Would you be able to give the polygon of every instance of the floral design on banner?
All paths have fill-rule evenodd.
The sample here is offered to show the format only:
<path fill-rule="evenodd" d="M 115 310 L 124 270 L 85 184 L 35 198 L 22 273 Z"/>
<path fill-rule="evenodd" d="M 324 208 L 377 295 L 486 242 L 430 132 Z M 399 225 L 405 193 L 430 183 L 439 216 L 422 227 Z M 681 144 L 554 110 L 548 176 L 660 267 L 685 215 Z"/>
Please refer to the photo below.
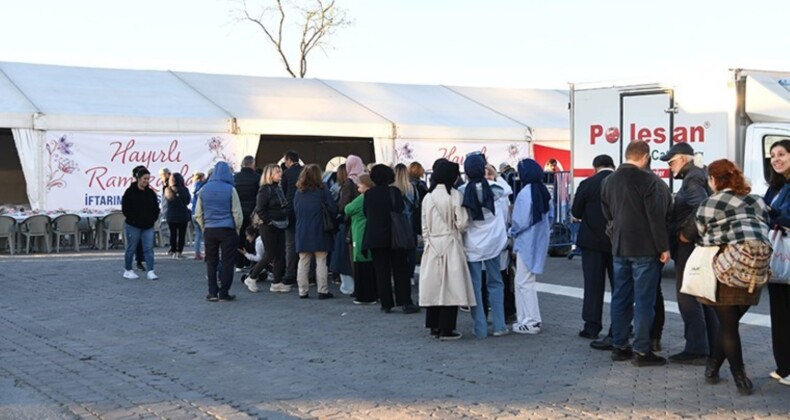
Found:
<path fill-rule="evenodd" d="M 214 155 L 212 162 L 213 165 L 220 161 L 225 161 L 230 167 L 232 172 L 236 172 L 235 163 L 236 159 L 234 153 L 226 153 L 225 148 L 228 141 L 218 136 L 213 136 L 206 143 L 210 152 Z"/>
<path fill-rule="evenodd" d="M 45 146 L 48 154 L 48 159 L 46 177 L 46 184 L 47 192 L 53 188 L 64 188 L 67 184 L 65 179 L 67 175 L 71 175 L 79 171 L 79 166 L 77 162 L 68 157 L 74 155 L 75 151 L 74 143 L 71 143 L 66 135 L 62 135 L 58 140 L 53 139 L 48 141 Z"/>
<path fill-rule="evenodd" d="M 404 142 L 403 144 L 396 148 L 396 155 L 398 158 L 399 162 L 410 162 L 414 160 L 413 154 L 415 150 L 411 146 L 409 142 Z"/>
<path fill-rule="evenodd" d="M 507 146 L 507 150 L 508 156 L 510 161 L 517 161 L 519 158 L 520 152 L 520 148 L 518 144 L 511 144 Z"/>

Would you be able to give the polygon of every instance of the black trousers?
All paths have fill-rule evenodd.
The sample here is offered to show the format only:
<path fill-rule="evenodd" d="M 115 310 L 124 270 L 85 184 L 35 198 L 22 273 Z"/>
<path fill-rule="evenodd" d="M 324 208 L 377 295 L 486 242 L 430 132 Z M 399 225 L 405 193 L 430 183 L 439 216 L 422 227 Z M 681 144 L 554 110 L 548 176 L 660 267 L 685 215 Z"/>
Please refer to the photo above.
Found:
<path fill-rule="evenodd" d="M 381 305 L 382 308 L 389 309 L 395 306 L 412 305 L 410 278 L 408 272 L 407 255 L 408 251 L 385 249 L 375 249 L 371 250 L 376 277 L 376 284 Z M 395 299 L 393 302 L 393 294 L 392 279 L 394 276 L 394 285 Z"/>
<path fill-rule="evenodd" d="M 611 253 L 603 252 L 586 248 L 582 248 L 582 266 L 584 282 L 584 292 L 582 312 L 582 318 L 584 322 L 584 330 L 592 334 L 598 334 L 602 329 L 602 317 L 607 275 L 608 277 L 610 286 L 610 290 L 613 290 L 613 258 Z"/>
<path fill-rule="evenodd" d="M 440 336 L 449 335 L 456 329 L 458 306 L 431 306 L 426 308 L 426 316 L 425 327 L 434 330 L 438 330 Z"/>
<path fill-rule="evenodd" d="M 249 277 L 255 280 L 267 265 L 272 264 L 274 277 L 273 284 L 282 283 L 282 280 L 285 268 L 285 231 L 272 226 L 262 225 L 260 228 L 260 233 L 264 246 L 264 255 L 261 261 L 255 264 L 250 273 Z"/>
<path fill-rule="evenodd" d="M 184 249 L 185 244 L 186 230 L 188 225 L 187 221 L 183 223 L 168 223 L 170 234 L 170 252 L 175 253 L 182 253 Z"/>
<path fill-rule="evenodd" d="M 237 253 L 238 234 L 234 229 L 228 228 L 206 228 L 204 232 L 205 252 L 206 250 L 205 260 L 207 267 L 208 284 L 209 296 L 215 296 L 224 297 L 228 296 L 233 279 L 234 271 L 234 264 Z M 220 286 L 217 285 L 217 267 L 221 259 L 222 271 L 220 274 Z"/>
<path fill-rule="evenodd" d="M 297 268 L 299 257 L 295 249 L 295 220 L 292 216 L 289 226 L 285 231 L 285 257 L 286 261 L 285 272 L 283 282 L 286 284 L 296 284 Z"/>
<path fill-rule="evenodd" d="M 664 299 L 661 284 L 661 271 L 659 271 L 659 280 L 657 283 L 657 292 L 656 301 L 654 307 L 655 314 L 650 336 L 651 340 L 661 340 L 663 334 L 663 330 L 665 322 L 665 310 Z"/>
<path fill-rule="evenodd" d="M 238 236 L 238 247 L 248 252 L 254 252 L 254 244 L 249 243 L 246 238 L 246 230 L 249 225 L 250 227 L 251 220 L 249 216 L 245 215 L 243 218 L 241 229 Z M 237 258 L 235 263 L 236 267 L 241 268 L 248 266 L 251 262 L 245 258 Z"/>
<path fill-rule="evenodd" d="M 355 300 L 361 302 L 375 302 L 378 298 L 376 283 L 376 274 L 374 266 L 372 262 L 354 262 L 354 292 Z"/>
<path fill-rule="evenodd" d="M 769 283 L 768 287 L 770 302 L 770 311 L 773 354 L 777 365 L 777 373 L 783 377 L 790 375 L 790 285 L 774 284 Z"/>

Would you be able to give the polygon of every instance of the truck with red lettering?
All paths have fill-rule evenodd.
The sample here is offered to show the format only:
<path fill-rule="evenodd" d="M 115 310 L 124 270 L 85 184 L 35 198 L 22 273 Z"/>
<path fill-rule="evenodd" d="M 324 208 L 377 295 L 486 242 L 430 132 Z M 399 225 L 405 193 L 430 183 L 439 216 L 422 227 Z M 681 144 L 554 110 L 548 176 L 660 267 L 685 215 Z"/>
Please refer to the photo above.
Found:
<path fill-rule="evenodd" d="M 667 164 L 659 160 L 675 142 L 688 142 L 705 165 L 723 157 L 737 162 L 751 182 L 754 193 L 764 193 L 770 169 L 769 149 L 773 142 L 783 139 L 790 139 L 790 72 L 779 72 L 733 69 L 720 76 L 710 76 L 687 78 L 666 83 L 594 83 L 570 85 L 571 135 L 572 171 L 575 185 L 593 173 L 592 160 L 596 155 L 609 154 L 617 164 L 624 162 L 624 152 L 628 142 L 641 141 L 649 143 L 651 151 L 651 169 L 677 190 L 679 182 L 672 179 Z"/>

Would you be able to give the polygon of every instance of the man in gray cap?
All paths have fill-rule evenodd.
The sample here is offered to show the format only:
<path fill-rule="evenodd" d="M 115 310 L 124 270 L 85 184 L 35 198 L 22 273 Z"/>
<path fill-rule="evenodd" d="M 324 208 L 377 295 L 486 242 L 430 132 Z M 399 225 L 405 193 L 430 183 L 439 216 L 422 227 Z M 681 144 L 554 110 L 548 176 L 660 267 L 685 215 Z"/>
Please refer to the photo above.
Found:
<path fill-rule="evenodd" d="M 680 313 L 684 322 L 684 336 L 686 340 L 684 351 L 668 357 L 671 362 L 685 364 L 704 365 L 707 357 L 712 351 L 718 326 L 718 321 L 714 310 L 710 307 L 700 304 L 695 297 L 679 292 L 683 282 L 683 272 L 687 261 L 695 246 L 694 242 L 699 237 L 695 222 L 695 217 L 698 207 L 710 194 L 705 171 L 695 165 L 693 148 L 687 143 L 675 143 L 661 159 L 668 164 L 673 177 L 678 180 L 682 180 L 682 186 L 675 196 L 674 202 L 668 217 L 668 226 L 670 237 L 670 251 L 675 263 L 677 300 Z"/>

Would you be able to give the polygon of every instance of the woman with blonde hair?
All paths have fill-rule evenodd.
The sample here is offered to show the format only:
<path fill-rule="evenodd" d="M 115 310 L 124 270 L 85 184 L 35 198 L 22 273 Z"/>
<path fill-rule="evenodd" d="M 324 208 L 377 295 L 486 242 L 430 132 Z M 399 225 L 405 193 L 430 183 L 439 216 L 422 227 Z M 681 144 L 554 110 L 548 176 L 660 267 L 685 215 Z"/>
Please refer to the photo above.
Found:
<path fill-rule="evenodd" d="M 264 267 L 271 263 L 273 270 L 273 282 L 270 288 L 270 292 L 276 292 L 285 293 L 290 292 L 292 286 L 283 284 L 282 279 L 285 267 L 285 230 L 288 226 L 287 201 L 285 194 L 280 186 L 282 171 L 278 165 L 270 164 L 264 167 L 260 182 L 260 187 L 257 194 L 255 212 L 259 221 L 260 236 L 264 244 L 264 255 L 262 260 L 254 266 L 249 275 L 250 279 L 257 280 Z"/>
<path fill-rule="evenodd" d="M 419 219 L 421 214 L 420 203 L 420 197 L 418 191 L 412 183 L 409 170 L 407 166 L 403 164 L 399 164 L 395 166 L 395 181 L 394 186 L 400 190 L 403 197 L 404 209 L 404 213 L 410 221 L 414 238 L 416 243 L 418 232 L 419 223 L 416 223 L 415 219 Z M 416 266 L 416 248 L 410 252 L 407 256 L 409 275 L 413 285 L 413 278 Z"/>
<path fill-rule="evenodd" d="M 294 208 L 296 217 L 295 236 L 295 247 L 299 257 L 297 272 L 297 280 L 300 298 L 308 298 L 309 286 L 308 278 L 311 260 L 315 256 L 316 264 L 316 276 L 319 299 L 326 299 L 334 297 L 329 291 L 327 257 L 333 246 L 333 238 L 332 233 L 325 230 L 323 212 L 324 207 L 332 215 L 337 214 L 337 205 L 322 181 L 320 168 L 314 164 L 310 164 L 303 169 L 296 185 L 297 189 L 294 200 Z"/>

